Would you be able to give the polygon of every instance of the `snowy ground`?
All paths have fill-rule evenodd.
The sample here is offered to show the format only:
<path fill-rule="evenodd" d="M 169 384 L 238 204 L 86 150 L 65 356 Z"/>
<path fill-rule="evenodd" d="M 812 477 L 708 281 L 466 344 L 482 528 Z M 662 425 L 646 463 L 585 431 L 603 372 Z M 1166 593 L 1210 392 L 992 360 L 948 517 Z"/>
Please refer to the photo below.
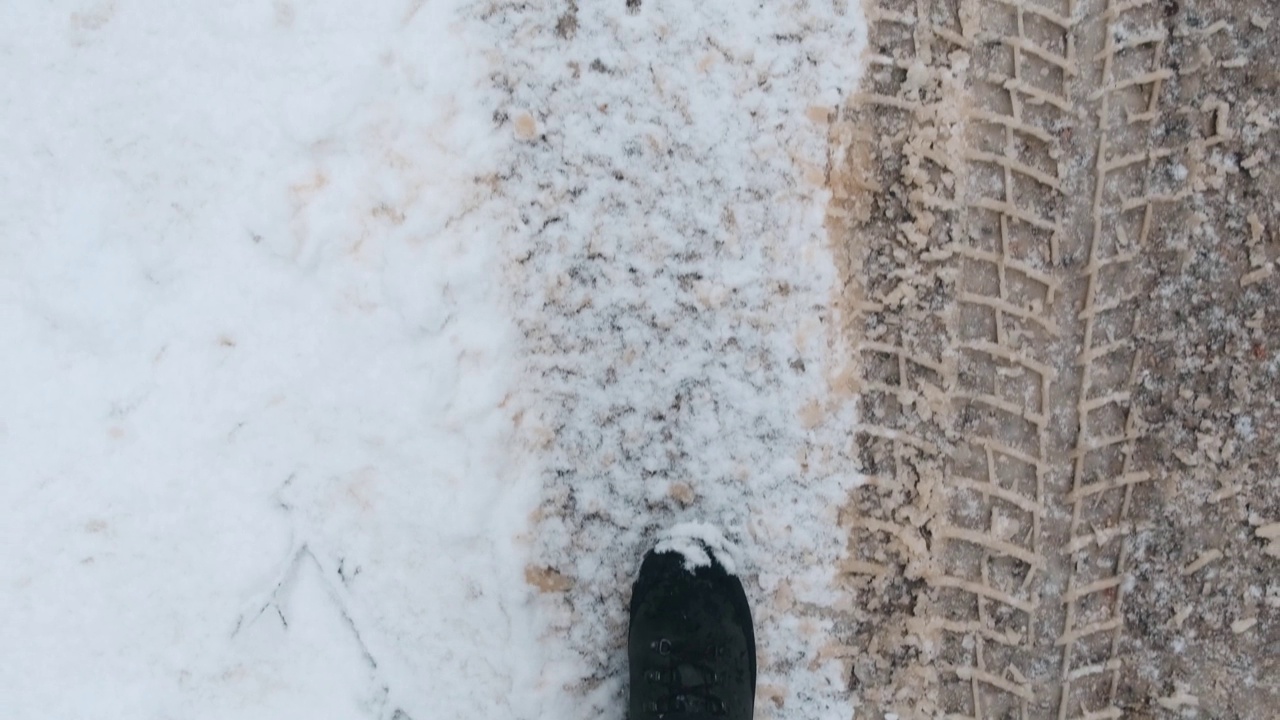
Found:
<path fill-rule="evenodd" d="M 767 707 L 800 719 L 846 714 L 850 699 L 823 648 L 833 560 L 842 552 L 833 506 L 851 482 L 838 449 L 851 405 L 829 399 L 832 271 L 821 224 L 825 126 L 814 120 L 853 87 L 861 20 L 830 8 L 772 12 L 671 2 L 578 11 L 575 3 L 502 7 L 445 1 L 179 4 L 126 1 L 8 5 L 0 18 L 0 386 L 0 693 L 7 718 L 509 718 L 622 716 L 619 629 L 634 562 L 660 526 L 684 519 L 720 523 L 745 550 L 744 575 L 757 606 Z"/>
<path fill-rule="evenodd" d="M 830 656 L 833 569 L 845 546 L 835 516 L 854 478 L 848 456 L 853 404 L 837 391 L 843 366 L 830 302 L 836 281 L 824 222 L 828 115 L 855 85 L 862 19 L 824 4 L 756 7 L 685 2 L 635 3 L 632 9 L 617 5 L 505 5 L 491 20 L 504 34 L 508 58 L 498 82 L 512 94 L 505 121 L 521 141 L 503 173 L 505 190 L 521 215 L 510 275 L 519 298 L 514 314 L 525 338 L 529 435 L 538 442 L 544 491 L 534 543 L 533 573 L 542 583 L 551 637 L 567 639 L 567 669 L 550 677 L 581 690 L 587 717 L 610 716 L 623 694 L 625 597 L 635 560 L 666 524 L 703 519 L 723 527 L 745 550 L 744 578 L 755 605 L 761 660 L 759 717 L 849 717 L 849 699 L 840 663 Z"/>

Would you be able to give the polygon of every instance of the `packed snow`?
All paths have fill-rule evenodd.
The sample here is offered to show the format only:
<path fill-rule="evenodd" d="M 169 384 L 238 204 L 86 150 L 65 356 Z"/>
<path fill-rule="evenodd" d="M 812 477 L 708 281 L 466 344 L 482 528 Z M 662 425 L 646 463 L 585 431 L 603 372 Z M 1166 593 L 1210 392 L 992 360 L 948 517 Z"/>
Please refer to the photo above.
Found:
<path fill-rule="evenodd" d="M 621 620 L 640 555 L 655 543 L 705 543 L 745 580 L 759 623 L 765 710 L 801 719 L 849 716 L 853 702 L 837 663 L 820 653 L 839 600 L 833 569 L 843 549 L 834 514 L 853 477 L 845 453 L 853 406 L 828 391 L 839 368 L 830 299 L 834 277 L 822 227 L 826 130 L 809 109 L 836 106 L 855 82 L 863 21 L 844 6 L 761 8 L 676 1 L 499 5 L 454 0 L 180 3 L 124 1 L 4 5 L 0 20 L 0 344 L 0 700 L 5 718 L 622 718 L 624 690 Z"/>
<path fill-rule="evenodd" d="M 526 717 L 537 653 L 514 536 L 537 498 L 536 478 L 513 463 L 511 413 L 504 408 L 518 346 L 498 282 L 503 222 L 474 179 L 496 167 L 503 145 L 493 128 L 482 38 L 446 4 L 360 6 L 120 2 L 61 14 L 32 4 L 8 5 L 1 20 L 5 51 L 0 282 L 3 480 L 0 688 L 5 718 L 74 717 Z"/>
<path fill-rule="evenodd" d="M 846 539 L 837 528 L 837 512 L 852 485 L 852 404 L 833 390 L 846 367 L 831 302 L 837 280 L 825 226 L 828 120 L 856 84 L 864 21 L 852 10 L 824 3 L 770 3 L 632 2 L 498 5 L 490 22 L 504 32 L 505 62 L 497 81 L 511 96 L 500 116 L 521 142 L 505 162 L 503 187 L 520 214 L 509 273 L 519 301 L 513 309 L 525 340 L 524 423 L 542 461 L 543 499 L 531 541 L 549 638 L 545 682 L 581 693 L 583 709 L 571 717 L 616 717 L 625 691 L 626 592 L 638 559 L 672 523 L 712 523 L 743 549 L 739 573 L 755 605 L 761 660 L 758 717 L 851 717 L 847 679 L 833 651 L 834 613 L 843 597 L 833 584 Z"/>

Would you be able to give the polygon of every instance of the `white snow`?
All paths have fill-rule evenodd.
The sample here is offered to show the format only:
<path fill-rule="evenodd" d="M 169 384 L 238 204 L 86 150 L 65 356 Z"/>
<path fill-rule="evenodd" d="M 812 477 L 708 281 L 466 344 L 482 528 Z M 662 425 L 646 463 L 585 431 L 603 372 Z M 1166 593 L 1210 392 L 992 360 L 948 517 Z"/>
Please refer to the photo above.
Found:
<path fill-rule="evenodd" d="M 685 522 L 674 525 L 658 535 L 659 539 L 655 546 L 655 550 L 660 553 L 677 552 L 683 557 L 685 569 L 691 572 L 697 568 L 711 566 L 713 554 L 718 563 L 730 574 L 736 574 L 740 561 L 740 550 L 726 538 L 720 529 L 708 523 Z"/>
<path fill-rule="evenodd" d="M 496 169 L 505 140 L 494 131 L 484 41 L 450 3 L 406 4 L 121 2 L 92 5 L 9 3 L 0 12 L 0 151 L 7 165 L 0 177 L 0 514 L 0 714 L 7 718 L 181 718 L 525 717 L 539 654 L 523 584 L 523 552 L 513 542 L 536 502 L 537 481 L 508 451 L 514 429 L 506 399 L 518 346 L 500 284 L 500 236 L 508 220 L 474 179 Z"/>
<path fill-rule="evenodd" d="M 770 7 L 686 0 L 500 5 L 466 0 L 154 2 L 64 0 L 0 6 L 0 481 L 0 714 L 7 718 L 622 718 L 625 602 L 639 557 L 657 542 L 706 542 L 746 583 L 758 624 L 762 680 L 794 719 L 849 717 L 852 702 L 838 663 L 819 654 L 834 628 L 819 612 L 839 606 L 833 568 L 843 549 L 834 514 L 851 483 L 847 442 L 853 407 L 829 392 L 839 353 L 830 300 L 836 279 L 822 226 L 826 127 L 808 117 L 811 106 L 835 108 L 856 82 L 863 21 L 843 3 Z M 572 587 L 541 596 L 525 581 L 528 568 L 554 568 Z M 554 28 L 574 8 L 577 30 L 562 38 Z"/>

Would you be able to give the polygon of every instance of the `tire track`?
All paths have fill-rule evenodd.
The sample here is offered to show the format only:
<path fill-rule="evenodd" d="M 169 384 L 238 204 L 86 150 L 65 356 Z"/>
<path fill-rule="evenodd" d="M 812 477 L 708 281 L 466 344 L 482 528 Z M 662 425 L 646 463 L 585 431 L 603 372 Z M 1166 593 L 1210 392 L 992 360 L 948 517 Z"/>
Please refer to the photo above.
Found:
<path fill-rule="evenodd" d="M 1096 86 L 1096 149 L 1093 165 L 1083 300 L 1079 305 L 1079 385 L 1076 412 L 1077 432 L 1071 455 L 1071 485 L 1065 500 L 1071 508 L 1070 530 L 1066 537 L 1070 572 L 1064 598 L 1064 617 L 1055 644 L 1062 648 L 1060 700 L 1056 717 L 1121 717 L 1117 696 L 1123 660 L 1118 650 L 1123 628 L 1124 579 L 1128 571 L 1126 538 L 1136 530 L 1131 511 L 1136 497 L 1149 502 L 1151 473 L 1133 467 L 1134 450 L 1143 433 L 1131 408 L 1131 391 L 1141 363 L 1134 342 L 1136 323 L 1133 262 L 1148 243 L 1153 220 L 1163 205 L 1185 197 L 1185 190 L 1156 187 L 1157 163 L 1166 162 L 1176 153 L 1156 146 L 1151 130 L 1162 118 L 1159 102 L 1161 86 L 1173 73 L 1163 64 L 1166 35 L 1154 14 L 1159 11 L 1156 3 L 1120 4 L 1108 0 L 1093 21 L 1101 30 L 1084 33 L 1090 39 L 1102 37 L 1102 48 L 1083 47 L 1095 60 L 1076 95 Z M 1126 36 L 1118 29 L 1128 24 L 1153 30 Z"/>
<path fill-rule="evenodd" d="M 867 630 L 852 643 L 871 651 L 854 663 L 854 684 L 872 710 L 955 717 L 1122 717 L 1124 608 L 1131 536 L 1144 528 L 1133 508 L 1154 502 L 1153 475 L 1134 461 L 1146 428 L 1132 409 L 1133 387 L 1144 362 L 1134 341 L 1143 281 L 1137 266 L 1158 220 L 1189 195 L 1188 156 L 1221 141 L 1221 135 L 1169 147 L 1161 145 L 1163 83 L 1169 80 L 1167 6 L 1158 2 L 989 0 L 966 2 L 884 0 L 869 8 L 871 61 L 863 86 L 831 141 L 838 151 L 831 225 L 857 242 L 846 263 L 846 310 L 853 318 L 864 414 L 855 442 L 869 483 L 855 493 L 842 519 L 850 535 L 849 584 Z"/>

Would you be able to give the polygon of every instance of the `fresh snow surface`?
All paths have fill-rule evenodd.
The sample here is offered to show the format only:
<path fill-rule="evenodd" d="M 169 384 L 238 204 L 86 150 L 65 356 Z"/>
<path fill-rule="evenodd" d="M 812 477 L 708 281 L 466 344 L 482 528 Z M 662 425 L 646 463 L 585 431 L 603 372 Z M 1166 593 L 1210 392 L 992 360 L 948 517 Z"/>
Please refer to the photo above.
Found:
<path fill-rule="evenodd" d="M 494 129 L 482 25 L 463 22 L 450 3 L 121 2 L 110 3 L 7 3 L 0 11 L 0 203 L 0 548 L 0 716 L 7 718 L 393 718 L 535 717 L 530 695 L 540 655 L 523 583 L 524 551 L 513 542 L 537 499 L 536 476 L 519 468 L 510 452 L 513 423 L 505 407 L 518 347 L 499 284 L 504 210 L 488 202 L 473 179 L 496 169 L 506 140 Z"/>
<path fill-rule="evenodd" d="M 681 2 L 492 4 L 467 0 L 158 2 L 93 0 L 0 6 L 0 489 L 0 715 L 6 718 L 370 718 L 384 720 L 623 717 L 622 632 L 629 585 L 643 551 L 661 539 L 716 538 L 756 603 L 764 717 L 847 718 L 850 700 L 837 663 L 820 653 L 832 630 L 822 611 L 835 605 L 836 507 L 851 483 L 846 444 L 852 405 L 831 398 L 834 272 L 822 228 L 826 131 L 809 109 L 836 106 L 854 84 L 862 21 L 845 6 Z M 543 593 L 528 582 L 551 570 L 569 583 Z"/>

